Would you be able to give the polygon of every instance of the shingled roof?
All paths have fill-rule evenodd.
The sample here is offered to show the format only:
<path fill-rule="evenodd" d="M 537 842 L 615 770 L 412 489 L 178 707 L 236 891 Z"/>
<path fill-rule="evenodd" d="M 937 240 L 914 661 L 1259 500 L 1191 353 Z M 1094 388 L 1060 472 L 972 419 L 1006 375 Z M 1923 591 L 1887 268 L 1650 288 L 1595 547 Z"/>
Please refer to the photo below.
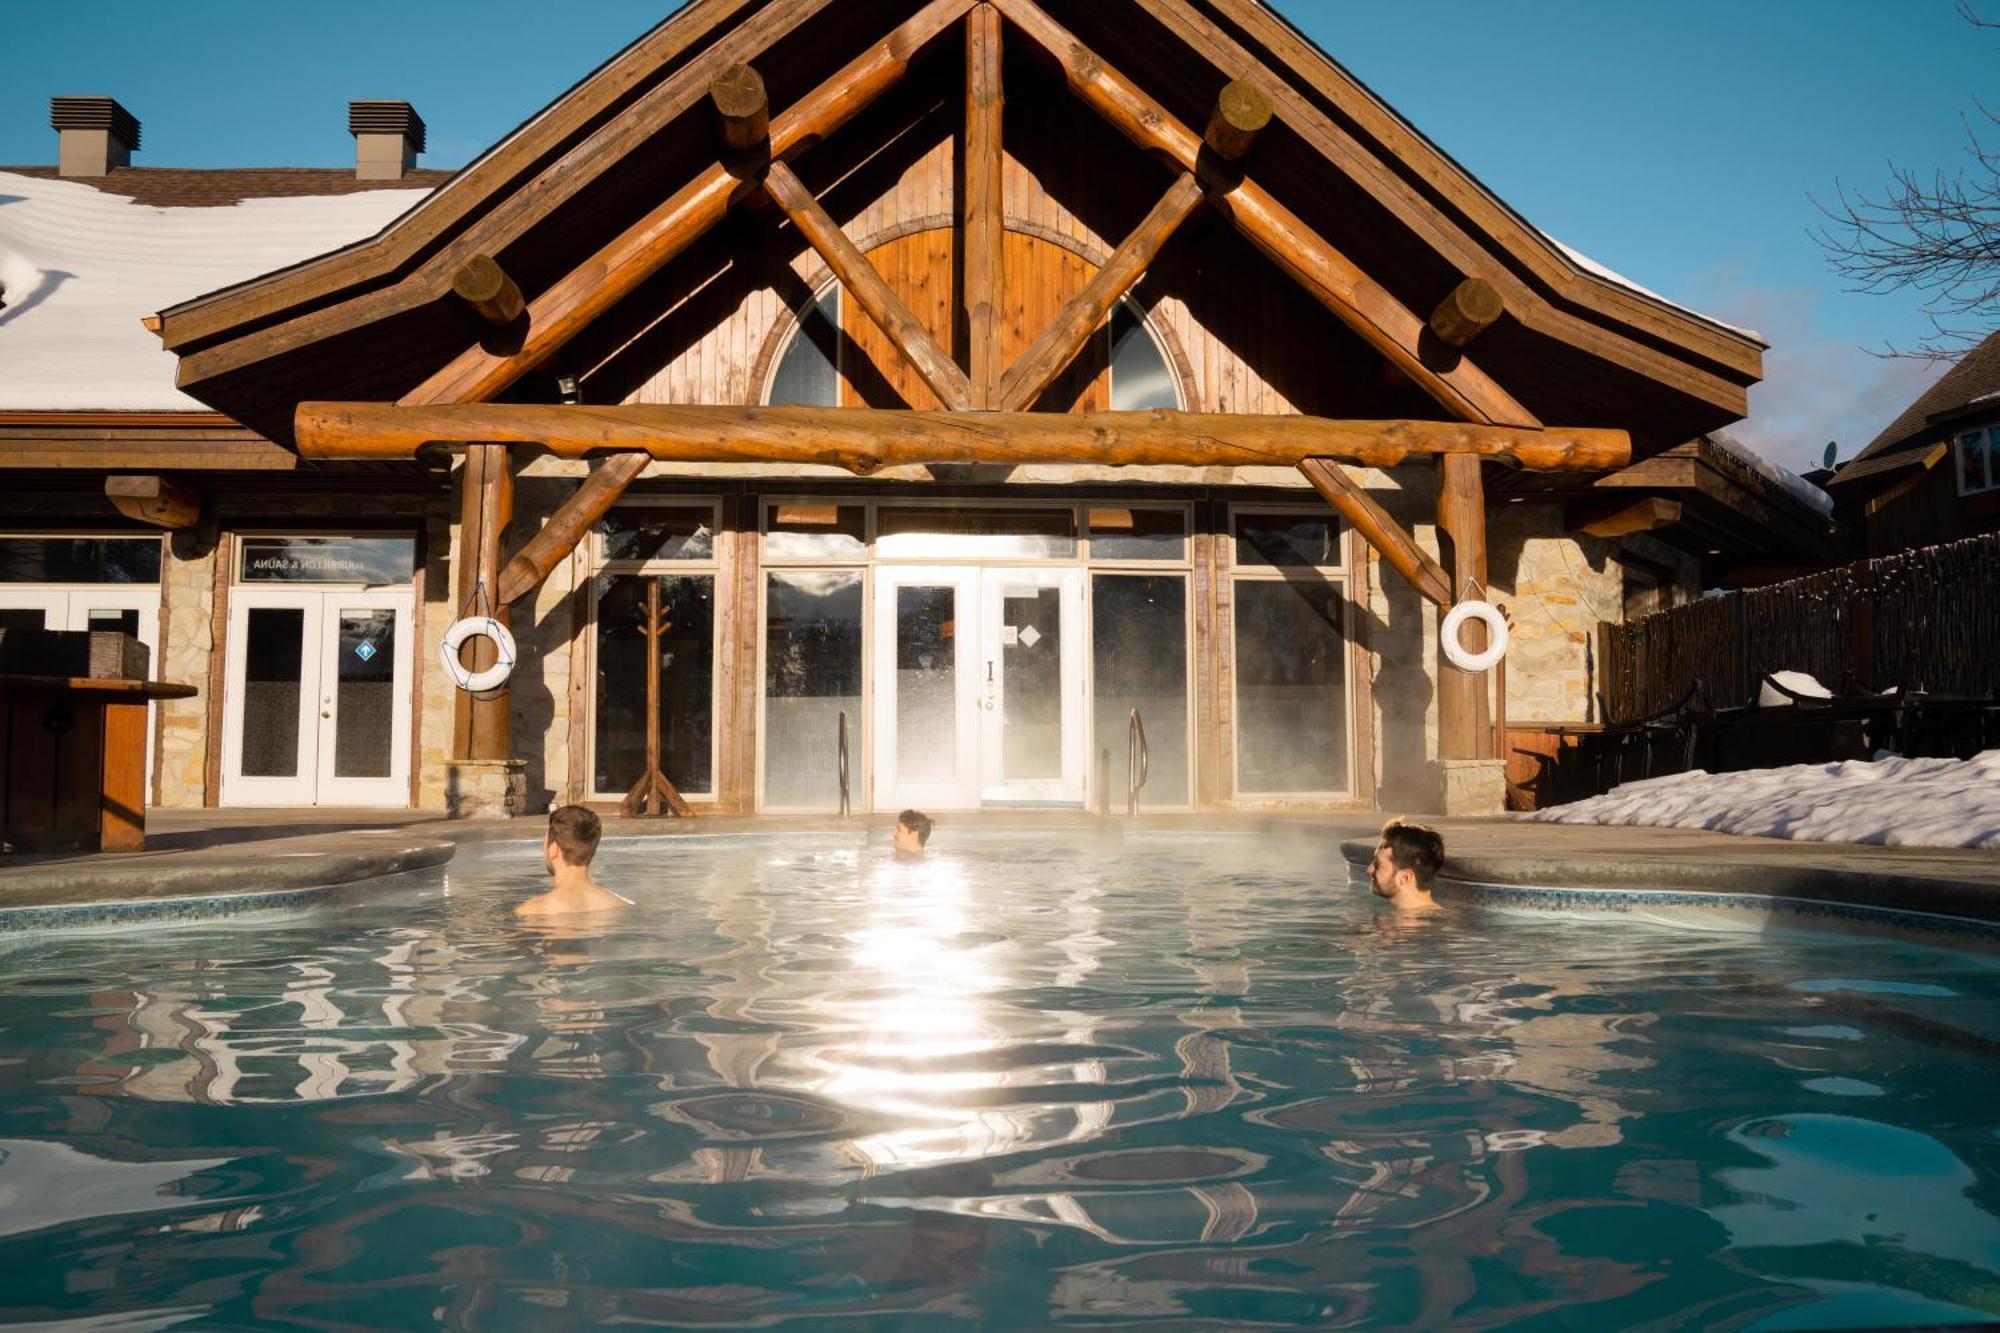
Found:
<path fill-rule="evenodd" d="M 431 190 L 453 177 L 451 170 L 411 169 L 399 180 L 359 179 L 352 168 L 290 168 L 196 169 L 123 167 L 99 177 L 65 178 L 152 207 L 225 207 L 253 199 L 331 196 L 386 189 Z M 57 167 L 43 166 L 0 166 L 0 172 L 39 179 L 58 179 Z"/>
<path fill-rule="evenodd" d="M 2000 331 L 1996 331 L 1965 354 L 1958 363 L 1905 409 L 1829 483 L 1840 487 L 1896 469 L 1896 464 L 1879 462 L 1887 456 L 1918 449 L 1940 437 L 1940 426 L 1978 404 L 1989 401 L 2000 412 Z"/>

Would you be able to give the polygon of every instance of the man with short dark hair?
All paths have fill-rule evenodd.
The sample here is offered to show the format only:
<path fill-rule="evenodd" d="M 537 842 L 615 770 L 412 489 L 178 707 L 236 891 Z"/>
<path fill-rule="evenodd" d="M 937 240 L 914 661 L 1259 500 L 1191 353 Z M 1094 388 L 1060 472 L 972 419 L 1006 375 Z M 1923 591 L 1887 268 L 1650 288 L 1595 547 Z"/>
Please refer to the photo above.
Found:
<path fill-rule="evenodd" d="M 899 814 L 894 833 L 894 850 L 899 856 L 922 856 L 933 828 L 933 819 L 914 809 L 906 809 Z"/>
<path fill-rule="evenodd" d="M 588 871 L 601 837 L 602 825 L 598 814 L 581 805 L 566 805 L 552 810 L 543 848 L 545 863 L 554 880 L 554 888 L 515 907 L 517 917 L 535 917 L 615 910 L 631 905 L 631 901 L 596 884 Z"/>
<path fill-rule="evenodd" d="M 1400 913 L 1423 914 L 1443 911 L 1429 891 L 1444 862 L 1444 842 L 1438 831 L 1396 818 L 1383 826 L 1375 853 L 1367 869 L 1374 894 L 1388 900 Z"/>

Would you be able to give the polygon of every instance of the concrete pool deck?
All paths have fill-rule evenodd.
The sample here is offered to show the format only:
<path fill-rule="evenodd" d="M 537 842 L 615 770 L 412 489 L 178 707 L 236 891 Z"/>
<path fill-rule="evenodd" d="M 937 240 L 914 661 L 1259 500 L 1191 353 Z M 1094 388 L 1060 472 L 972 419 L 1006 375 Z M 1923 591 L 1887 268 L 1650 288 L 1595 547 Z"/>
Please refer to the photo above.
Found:
<path fill-rule="evenodd" d="M 149 850 L 139 854 L 15 857 L 0 861 L 0 933 L 160 916 L 187 918 L 307 904 L 318 894 L 365 879 L 446 865 L 459 845 L 539 838 L 542 820 L 449 822 L 423 812 L 346 810 L 154 811 L 149 815 Z M 2000 853 L 1791 842 L 1693 830 L 1557 825 L 1494 818 L 1432 820 L 1448 839 L 1447 877 L 1468 884 L 1578 891 L 1567 904 L 1588 907 L 1591 895 L 1691 894 L 1768 898 L 1942 915 L 2000 925 Z M 1213 816 L 1155 815 L 1109 821 L 1115 826 L 1152 830 L 1246 829 L 1341 840 L 1348 861 L 1366 861 L 1381 815 L 1346 814 Z M 691 821 L 613 818 L 606 820 L 607 839 L 886 828 L 893 817 L 879 814 L 840 822 L 821 817 L 702 818 Z M 1098 817 L 1070 812 L 1018 810 L 950 816 L 940 822 L 938 838 L 949 839 L 952 828 L 1080 828 L 1100 826 Z"/>

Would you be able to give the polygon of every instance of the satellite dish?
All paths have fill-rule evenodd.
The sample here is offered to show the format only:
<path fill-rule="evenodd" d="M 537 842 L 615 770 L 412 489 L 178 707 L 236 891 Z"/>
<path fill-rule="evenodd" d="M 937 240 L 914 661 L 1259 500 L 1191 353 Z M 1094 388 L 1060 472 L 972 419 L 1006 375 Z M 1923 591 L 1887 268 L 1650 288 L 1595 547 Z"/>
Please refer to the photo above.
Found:
<path fill-rule="evenodd" d="M 1824 449 L 1822 463 L 1823 467 L 1832 468 L 1836 460 L 1838 447 L 1836 441 L 1829 441 Z"/>

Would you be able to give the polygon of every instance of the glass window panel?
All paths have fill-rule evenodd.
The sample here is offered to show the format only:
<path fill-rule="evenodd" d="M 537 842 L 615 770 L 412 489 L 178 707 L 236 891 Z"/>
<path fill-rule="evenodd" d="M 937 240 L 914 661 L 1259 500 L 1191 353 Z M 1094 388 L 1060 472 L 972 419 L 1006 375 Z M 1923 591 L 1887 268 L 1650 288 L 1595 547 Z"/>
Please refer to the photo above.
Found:
<path fill-rule="evenodd" d="M 393 724 L 396 698 L 395 663 L 396 614 L 392 609 L 344 610 L 340 613 L 336 692 L 335 776 L 345 778 L 385 778 L 393 775 Z"/>
<path fill-rule="evenodd" d="M 1336 567 L 1342 565 L 1340 522 L 1330 514 L 1239 513 L 1235 518 L 1235 561 L 1238 566 L 1317 567 Z"/>
<path fill-rule="evenodd" d="M 1179 407 L 1175 378 L 1161 347 L 1144 322 L 1128 304 L 1121 302 L 1114 310 L 1111 322 L 1111 367 L 1110 398 L 1112 410 L 1133 411 L 1161 408 L 1172 409 Z"/>
<path fill-rule="evenodd" d="M 905 585 L 896 589 L 896 695 L 897 773 L 903 780 L 948 781 L 956 775 L 957 707 L 955 670 L 956 596 L 954 587 Z"/>
<path fill-rule="evenodd" d="M 796 571 L 768 575 L 766 605 L 765 804 L 777 808 L 838 809 L 838 741 L 840 713 L 846 712 L 850 750 L 850 795 L 859 793 L 861 728 L 863 576 L 860 571 Z"/>
<path fill-rule="evenodd" d="M 1088 512 L 1091 558 L 1095 560 L 1180 560 L 1186 557 L 1186 513 L 1180 510 L 1093 506 Z"/>
<path fill-rule="evenodd" d="M 804 312 L 795 332 L 782 353 L 772 378 L 768 400 L 771 405 L 837 406 L 839 402 L 838 350 L 839 288 L 832 287 Z"/>
<path fill-rule="evenodd" d="M 1036 509 L 916 507 L 893 507 L 880 510 L 876 554 L 886 558 L 1073 558 L 1077 551 L 1076 519 L 1072 509 Z"/>
<path fill-rule="evenodd" d="M 307 582 L 350 583 L 377 586 L 409 582 L 414 572 L 415 540 L 409 537 L 318 537 L 266 536 L 242 538 L 241 579 L 246 582 Z"/>
<path fill-rule="evenodd" d="M 647 677 L 645 624 L 648 582 L 658 582 L 663 625 L 657 669 L 663 774 L 685 795 L 708 794 L 713 790 L 713 577 L 706 575 L 667 576 L 599 575 L 597 587 L 595 735 L 594 742 L 596 791 L 620 796 L 636 784 L 645 768 Z"/>
<path fill-rule="evenodd" d="M 47 628 L 46 612 L 40 608 L 0 608 L 0 630 L 41 630 Z"/>
<path fill-rule="evenodd" d="M 247 612 L 242 723 L 241 775 L 248 777 L 294 777 L 298 774 L 300 712 L 302 684 L 304 610 L 297 608 L 252 608 Z"/>
<path fill-rule="evenodd" d="M 1001 587 L 1002 743 L 1003 778 L 1010 781 L 1061 778 L 1062 772 L 1061 589 L 1052 587 Z"/>
<path fill-rule="evenodd" d="M 778 502 L 767 507 L 766 556 L 773 559 L 860 559 L 866 555 L 866 507 L 818 502 Z"/>
<path fill-rule="evenodd" d="M 714 509 L 710 506 L 682 506 L 628 506 L 612 510 L 599 522 L 603 558 L 612 561 L 705 561 L 715 559 Z"/>
<path fill-rule="evenodd" d="M 2000 482 L 2000 476 L 1995 475 L 1996 469 L 2000 469 L 2000 460 L 1994 457 L 1996 449 L 1995 431 L 1970 432 L 1957 438 L 1958 452 L 1961 470 L 1961 491 L 1967 493 L 1987 489 Z"/>
<path fill-rule="evenodd" d="M 1114 810 L 1122 809 L 1128 781 L 1129 714 L 1139 709 L 1148 744 L 1148 779 L 1140 798 L 1142 807 L 1190 805 L 1187 744 L 1187 585 L 1185 575 L 1097 575 L 1093 577 L 1092 598 L 1095 725 L 1101 772 L 1109 772 L 1108 800 Z"/>
<path fill-rule="evenodd" d="M 1347 651 L 1343 619 L 1344 599 L 1337 585 L 1283 580 L 1239 580 L 1234 583 L 1238 790 L 1243 794 L 1340 792 L 1348 788 Z"/>
<path fill-rule="evenodd" d="M 0 539 L 0 582 L 61 583 L 157 583 L 161 575 L 161 540 L 153 538 L 37 537 Z"/>

